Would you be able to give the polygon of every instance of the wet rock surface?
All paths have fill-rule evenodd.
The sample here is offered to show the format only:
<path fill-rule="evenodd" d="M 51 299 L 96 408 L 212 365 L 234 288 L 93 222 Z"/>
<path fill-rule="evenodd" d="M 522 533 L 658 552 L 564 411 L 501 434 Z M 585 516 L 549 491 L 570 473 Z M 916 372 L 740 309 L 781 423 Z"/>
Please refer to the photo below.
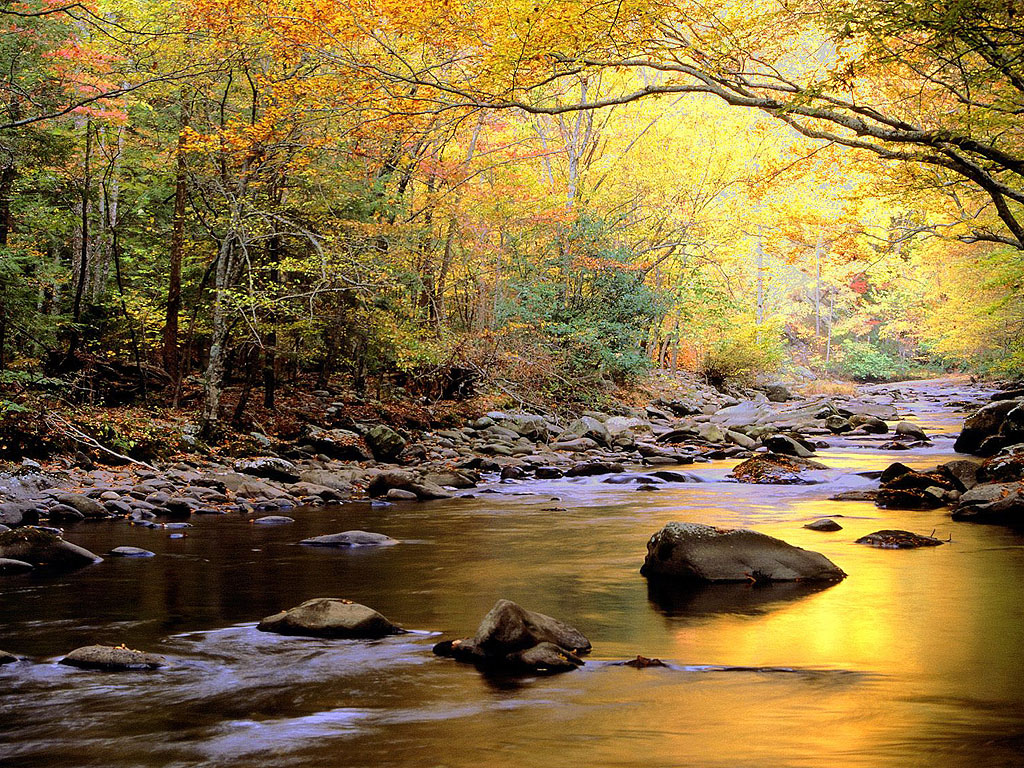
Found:
<path fill-rule="evenodd" d="M 483 620 L 472 638 L 438 643 L 434 648 L 436 655 L 449 656 L 461 661 L 474 663 L 482 667 L 513 672 L 550 673 L 570 671 L 583 665 L 580 656 L 589 652 L 591 648 L 590 641 L 577 629 L 561 621 L 546 615 L 527 610 L 512 601 L 500 599 Z"/>
<path fill-rule="evenodd" d="M 354 547 L 379 547 L 397 545 L 399 541 L 383 534 L 358 530 L 353 530 L 339 533 L 322 535 L 303 540 L 299 543 L 306 546 L 319 547 L 345 548 Z"/>
<path fill-rule="evenodd" d="M 71 570 L 98 562 L 102 559 L 90 551 L 66 541 L 59 534 L 35 528 L 21 528 L 0 533 L 0 558 L 26 562 L 38 567 L 46 567 L 59 570 Z"/>
<path fill-rule="evenodd" d="M 939 546 L 946 542 L 930 536 L 921 535 L 902 530 L 880 530 L 857 539 L 855 543 L 886 549 L 910 549 Z"/>
<path fill-rule="evenodd" d="M 152 670 L 167 666 L 166 660 L 161 656 L 121 646 L 116 647 L 99 645 L 93 645 L 75 649 L 59 661 L 64 665 L 85 669 L 107 671 L 121 671 Z"/>
<path fill-rule="evenodd" d="M 808 459 L 771 453 L 758 455 L 746 460 L 732 470 L 731 476 L 740 482 L 762 484 L 806 484 L 814 482 L 806 476 L 806 471 L 828 469 L 825 465 Z"/>
<path fill-rule="evenodd" d="M 405 632 L 402 628 L 394 624 L 376 611 L 366 606 L 347 600 L 335 598 L 314 598 L 295 607 L 264 618 L 256 628 L 261 631 L 285 635 L 358 639 L 374 639 Z"/>
<path fill-rule="evenodd" d="M 847 577 L 841 569 L 821 554 L 799 548 L 771 536 L 745 529 L 723 529 L 700 524 L 672 522 L 666 525 L 648 540 L 647 555 L 640 573 L 650 578 L 667 578 L 683 582 L 706 583 L 753 583 L 783 581 L 812 581 L 835 582 Z"/>

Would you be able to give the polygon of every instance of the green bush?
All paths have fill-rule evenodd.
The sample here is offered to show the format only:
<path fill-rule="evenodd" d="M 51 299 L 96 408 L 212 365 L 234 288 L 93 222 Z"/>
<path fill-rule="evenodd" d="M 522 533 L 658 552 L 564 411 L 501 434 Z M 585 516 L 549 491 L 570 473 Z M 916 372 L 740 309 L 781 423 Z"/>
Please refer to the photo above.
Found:
<path fill-rule="evenodd" d="M 699 371 L 710 385 L 719 387 L 729 383 L 742 384 L 751 384 L 759 374 L 770 373 L 778 369 L 785 356 L 785 348 L 778 323 L 771 322 L 760 325 L 744 322 L 727 329 L 724 335 L 708 346 L 699 365 Z"/>
<path fill-rule="evenodd" d="M 907 360 L 880 345 L 854 339 L 844 339 L 839 346 L 831 371 L 857 381 L 872 382 L 890 381 L 910 377 L 923 371 L 923 367 L 917 362 Z"/>

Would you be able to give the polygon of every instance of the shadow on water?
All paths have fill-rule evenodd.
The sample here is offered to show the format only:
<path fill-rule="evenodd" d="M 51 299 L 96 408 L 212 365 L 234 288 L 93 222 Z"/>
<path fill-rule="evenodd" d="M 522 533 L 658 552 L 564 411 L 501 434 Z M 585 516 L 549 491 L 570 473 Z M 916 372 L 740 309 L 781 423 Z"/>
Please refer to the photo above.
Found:
<path fill-rule="evenodd" d="M 762 584 L 738 584 L 688 585 L 657 578 L 649 578 L 647 588 L 648 600 L 665 616 L 675 619 L 701 618 L 719 614 L 755 615 L 765 613 L 782 603 L 803 599 L 835 585 L 831 583 L 785 582 Z"/>

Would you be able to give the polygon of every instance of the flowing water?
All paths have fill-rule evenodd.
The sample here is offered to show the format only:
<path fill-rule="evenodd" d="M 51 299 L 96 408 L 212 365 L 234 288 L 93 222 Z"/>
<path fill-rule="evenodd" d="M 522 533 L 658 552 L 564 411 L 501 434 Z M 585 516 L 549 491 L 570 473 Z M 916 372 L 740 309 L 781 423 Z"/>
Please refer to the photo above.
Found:
<path fill-rule="evenodd" d="M 78 525 L 66 537 L 99 553 L 119 545 L 142 546 L 158 553 L 146 560 L 112 560 L 69 575 L 5 577 L 0 584 L 0 647 L 33 659 L 0 668 L 0 764 L 7 766 L 538 766 L 1018 766 L 1024 763 L 1024 618 L 1020 581 L 1024 568 L 1024 537 L 1004 528 L 950 522 L 947 510 L 895 513 L 864 503 L 826 500 L 840 490 L 875 486 L 857 473 L 882 469 L 894 459 L 925 468 L 953 457 L 951 438 L 963 417 L 945 404 L 961 395 L 952 381 L 902 386 L 909 399 L 897 404 L 937 436 L 931 448 L 895 454 L 841 440 L 818 457 L 833 469 L 818 472 L 820 484 L 797 487 L 748 486 L 724 481 L 732 461 L 685 467 L 703 481 L 645 491 L 592 479 L 491 485 L 497 491 L 449 501 L 379 508 L 363 503 L 296 511 L 293 526 L 255 527 L 239 517 L 197 518 L 184 539 L 118 522 Z M 826 588 L 729 586 L 665 594 L 650 590 L 638 572 L 649 536 L 670 519 L 752 528 L 824 553 L 850 574 L 845 582 Z M 558 676 L 520 679 L 495 678 L 430 653 L 439 636 L 467 636 L 500 596 L 562 619 L 585 631 L 595 648 L 583 670 Z M 258 618 L 317 596 L 340 596 L 368 604 L 416 633 L 373 642 L 286 638 L 255 631 Z M 80 644 L 122 644 L 167 656 L 174 667 L 149 673 L 114 674 L 76 670 L 54 662 Z M 296 546 L 305 537 L 355 528 L 383 532 L 403 542 L 380 550 L 326 551 Z M 881 528 L 903 528 L 952 540 L 941 547 L 913 551 L 879 550 L 853 544 L 855 538 Z M 670 661 L 670 668 L 635 669 L 611 664 L 639 654 Z M 810 519 L 837 515 L 845 530 L 823 534 L 801 528 Z"/>

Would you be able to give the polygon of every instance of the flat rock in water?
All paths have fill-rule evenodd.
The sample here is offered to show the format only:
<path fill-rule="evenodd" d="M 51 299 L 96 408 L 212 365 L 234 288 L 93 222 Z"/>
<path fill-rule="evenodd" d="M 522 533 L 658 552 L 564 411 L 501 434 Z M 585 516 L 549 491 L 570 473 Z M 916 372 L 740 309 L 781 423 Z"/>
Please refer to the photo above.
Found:
<path fill-rule="evenodd" d="M 110 557 L 133 558 L 146 558 L 155 556 L 154 552 L 141 548 L 129 546 L 121 546 L 113 549 L 108 553 Z"/>
<path fill-rule="evenodd" d="M 771 453 L 753 456 L 735 467 L 730 474 L 739 482 L 759 484 L 808 484 L 812 482 L 801 475 L 804 471 L 826 469 L 825 465 L 811 460 L 794 456 L 787 456 Z"/>
<path fill-rule="evenodd" d="M 366 606 L 346 600 L 334 598 L 314 598 L 295 607 L 265 618 L 257 626 L 257 630 L 286 635 L 337 638 L 379 638 L 404 632 L 404 630 L 391 622 L 378 612 Z"/>
<path fill-rule="evenodd" d="M 829 497 L 829 500 L 838 501 L 874 501 L 878 492 L 875 490 L 851 490 L 835 494 Z"/>
<path fill-rule="evenodd" d="M 649 658 L 638 654 L 634 659 L 620 662 L 613 662 L 611 666 L 623 666 L 641 669 L 656 667 L 667 668 L 670 666 L 659 658 Z"/>
<path fill-rule="evenodd" d="M 832 519 L 827 518 L 823 518 L 807 524 L 803 526 L 804 528 L 817 531 L 828 532 L 838 531 L 843 529 L 841 525 Z"/>
<path fill-rule="evenodd" d="M 257 525 L 265 525 L 269 526 L 290 524 L 295 522 L 294 518 L 286 516 L 274 515 L 270 515 L 257 518 L 252 522 Z"/>
<path fill-rule="evenodd" d="M 747 529 L 722 529 L 700 524 L 672 522 L 667 524 L 648 541 L 648 552 L 640 574 L 650 577 L 663 577 L 685 582 L 706 583 L 752 583 L 782 581 L 812 581 L 837 582 L 846 577 L 845 573 L 823 555 L 791 545 L 779 539 Z"/>
<path fill-rule="evenodd" d="M 19 661 L 19 657 L 6 651 L 0 650 L 0 665 L 3 665 L 13 663 Z"/>
<path fill-rule="evenodd" d="M 356 530 L 319 536 L 303 540 L 299 543 L 308 546 L 333 547 L 391 546 L 399 543 L 399 541 L 383 534 Z"/>
<path fill-rule="evenodd" d="M 909 531 L 897 530 L 880 530 L 857 539 L 855 543 L 886 549 L 908 549 L 938 546 L 946 542 L 933 537 L 915 534 Z"/>
<path fill-rule="evenodd" d="M 0 574 L 12 574 L 28 572 L 34 569 L 34 566 L 30 563 L 20 560 L 8 558 L 0 558 Z"/>
<path fill-rule="evenodd" d="M 64 657 L 59 663 L 80 668 L 113 671 L 150 670 L 166 666 L 166 660 L 161 656 L 127 648 L 123 646 L 116 647 L 97 645 L 93 645 L 75 649 Z"/>

